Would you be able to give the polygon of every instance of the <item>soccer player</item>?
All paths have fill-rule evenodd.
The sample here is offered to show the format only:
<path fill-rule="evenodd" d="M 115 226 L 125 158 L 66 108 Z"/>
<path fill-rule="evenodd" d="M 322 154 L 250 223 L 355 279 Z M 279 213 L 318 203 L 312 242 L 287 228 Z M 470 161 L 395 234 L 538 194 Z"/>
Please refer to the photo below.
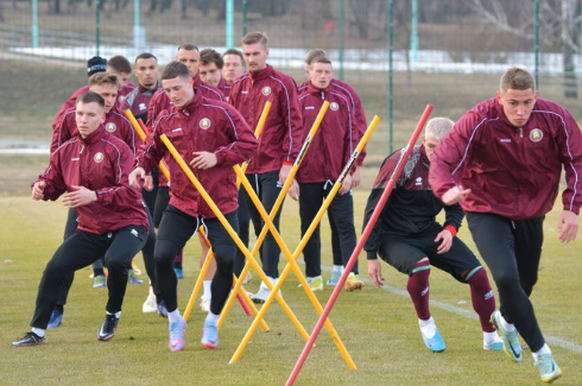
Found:
<path fill-rule="evenodd" d="M 212 49 L 205 49 L 200 52 L 199 71 L 200 79 L 205 83 L 219 89 L 225 96 L 227 100 L 231 88 L 222 77 L 222 71 L 224 64 L 224 62 L 220 54 L 216 51 Z"/>
<path fill-rule="evenodd" d="M 368 257 L 368 272 L 375 285 L 379 288 L 384 284 L 378 256 L 399 271 L 409 276 L 407 289 L 415 308 L 422 336 L 426 347 L 434 352 L 443 352 L 446 347 L 429 309 L 429 278 L 432 265 L 448 273 L 460 282 L 469 284 L 473 308 L 478 313 L 483 335 L 483 346 L 485 350 L 502 351 L 502 343 L 489 318 L 495 307 L 495 298 L 486 272 L 476 257 L 456 235 L 461 225 L 464 215 L 460 205 L 445 206 L 433 194 L 428 183 L 429 170 L 435 149 L 440 141 L 453 126 L 454 122 L 447 118 L 434 118 L 428 122 L 423 140 L 423 145 L 414 148 L 381 215 L 364 247 Z M 402 150 L 394 153 L 385 159 L 373 186 L 365 212 L 364 227 L 365 227 L 381 196 L 401 156 Z M 446 215 L 445 221 L 442 226 L 436 220 L 436 216 L 444 208 Z"/>
<path fill-rule="evenodd" d="M 192 169 L 215 203 L 236 231 L 237 226 L 236 211 L 238 205 L 237 198 L 236 176 L 232 167 L 246 160 L 257 147 L 257 142 L 248 126 L 240 114 L 228 104 L 204 98 L 201 94 L 195 92 L 188 69 L 183 63 L 175 61 L 167 65 L 162 74 L 163 88 L 173 105 L 171 109 L 162 111 L 153 126 L 152 138 L 138 156 L 135 169 L 129 176 L 131 185 L 139 186 L 139 179 L 158 164 L 168 151 L 159 137 L 165 133 Z M 171 351 L 183 350 L 185 345 L 184 334 L 186 324 L 179 312 L 177 300 L 177 281 L 172 264 L 175 256 L 200 226 L 205 226 L 208 238 L 214 251 L 217 267 L 212 283 L 212 297 L 210 309 L 204 324 L 201 342 L 203 346 L 214 349 L 218 344 L 217 320 L 232 287 L 234 262 L 237 246 L 172 156 L 168 163 L 171 177 L 170 203 L 163 216 L 158 230 L 155 253 L 156 269 L 162 293 L 168 312 L 170 336 L 169 347 Z"/>
<path fill-rule="evenodd" d="M 155 92 L 159 89 L 160 85 L 158 81 L 159 68 L 156 56 L 147 52 L 145 52 L 138 55 L 135 60 L 134 68 L 134 72 L 138 82 L 138 86 L 130 93 L 126 95 L 121 105 L 121 110 L 124 111 L 130 109 L 136 119 L 142 119 L 143 122 L 147 122 L 147 116 L 149 104 Z"/>
<path fill-rule="evenodd" d="M 138 146 L 136 134 L 129 121 L 115 106 L 121 83 L 116 75 L 100 72 L 93 75 L 89 80 L 89 91 L 97 93 L 104 99 L 105 116 L 104 126 L 106 131 L 123 140 L 130 148 L 134 156 Z M 65 112 L 61 123 L 53 135 L 51 146 L 51 154 L 61 145 L 78 133 L 76 119 L 76 108 L 71 108 Z M 74 279 L 74 274 L 70 273 L 63 284 L 57 304 L 48 324 L 48 328 L 57 328 L 62 322 L 64 314 L 64 306 L 67 300 L 69 291 Z M 147 241 L 142 250 L 147 273 L 150 278 L 154 278 L 153 250 L 155 245 L 155 232 L 150 228 Z M 107 283 L 102 259 L 98 259 L 93 265 L 93 288 L 107 287 Z M 66 239 L 75 232 L 77 225 L 77 214 L 74 209 L 69 209 L 64 238 Z M 131 268 L 129 273 L 129 282 L 133 284 L 142 284 Z"/>
<path fill-rule="evenodd" d="M 307 231 L 320 208 L 324 199 L 348 162 L 357 144 L 358 131 L 351 103 L 344 94 L 336 92 L 329 85 L 333 78 L 332 63 L 327 57 L 319 56 L 310 64 L 310 83 L 304 93 L 298 97 L 302 111 L 304 136 L 306 136 L 315 120 L 324 101 L 330 102 L 330 106 L 310 147 L 304 158 L 296 176 L 301 192 L 299 197 L 302 235 Z M 332 250 L 334 254 L 339 252 L 340 256 L 334 256 L 334 261 L 341 261 L 347 263 L 356 245 L 356 237 L 354 225 L 353 200 L 351 192 L 352 176 L 348 174 L 328 210 L 328 217 L 334 237 L 339 241 L 339 248 Z M 321 250 L 320 231 L 318 226 L 303 250 L 307 280 L 314 291 L 323 289 L 323 282 L 321 274 Z M 352 271 L 346 282 L 346 289 L 350 291 L 362 289 L 364 284 Z"/>
<path fill-rule="evenodd" d="M 336 93 L 344 95 L 349 99 L 354 116 L 354 126 L 357 130 L 358 135 L 354 138 L 357 144 L 365 132 L 367 124 L 365 115 L 361 101 L 357 93 L 349 84 L 333 78 L 330 83 L 330 90 Z M 332 230 L 333 271 L 332 276 L 325 284 L 335 286 L 339 280 L 344 269 L 346 261 L 342 260 L 341 242 L 336 235 L 340 234 L 334 228 L 336 224 L 331 224 Z M 313 49 L 308 52 L 305 59 L 305 72 L 309 80 L 298 87 L 298 91 L 301 95 L 310 86 L 309 75 L 311 69 L 311 65 L 314 60 L 319 57 L 327 57 L 326 51 L 322 49 Z M 352 174 L 352 188 L 357 188 L 361 182 L 361 169 L 366 153 L 365 148 L 357 159 Z M 359 268 L 357 260 L 352 269 L 353 276 L 351 276 L 353 281 L 346 282 L 347 286 L 357 288 L 363 284 L 357 277 Z"/>
<path fill-rule="evenodd" d="M 247 176 L 259 197 L 266 211 L 270 212 L 290 172 L 301 145 L 302 127 L 301 111 L 299 106 L 296 83 L 291 77 L 276 70 L 267 63 L 269 53 L 266 36 L 259 32 L 248 33 L 241 41 L 244 56 L 250 72 L 235 80 L 230 96 L 229 103 L 239 111 L 252 128 L 256 127 L 266 101 L 272 101 L 272 106 L 260 137 L 260 146 L 251 159 L 247 171 Z M 279 276 L 278 268 L 280 249 L 272 235 L 269 232 L 261 249 L 261 259 L 264 271 L 274 286 Z M 247 203 L 256 234 L 259 235 L 264 225 L 260 214 L 243 190 L 241 191 Z M 264 303 L 270 292 L 266 284 L 262 282 L 259 290 L 251 299 L 257 303 Z M 298 199 L 298 186 L 294 180 L 288 194 L 294 199 Z M 273 221 L 276 228 L 279 229 L 279 222 L 282 207 Z"/>
<path fill-rule="evenodd" d="M 234 49 L 230 49 L 225 51 L 222 56 L 224 64 L 222 71 L 222 77 L 226 83 L 225 90 L 227 91 L 225 95 L 229 96 L 232 85 L 235 79 L 245 74 L 246 70 L 245 62 L 243 54 L 238 50 Z"/>
<path fill-rule="evenodd" d="M 496 97 L 482 102 L 464 114 L 436 151 L 430 173 L 430 183 L 436 196 L 448 205 L 460 202 L 467 215 L 468 224 L 479 252 L 487 264 L 498 289 L 501 306 L 492 316 L 493 323 L 502 334 L 505 353 L 516 363 L 523 359 L 518 334 L 523 338 L 531 350 L 543 382 L 551 382 L 561 376 L 561 370 L 556 363 L 540 329 L 529 297 L 536 283 L 543 242 L 543 225 L 545 214 L 551 210 L 558 193 L 562 166 L 565 170 L 566 188 L 562 197 L 563 207 L 557 226 L 560 241 L 568 243 L 576 238 L 578 229 L 578 216 L 582 200 L 582 136 L 576 121 L 567 110 L 554 102 L 538 97 L 534 78 L 528 71 L 513 66 L 502 75 Z"/>
<path fill-rule="evenodd" d="M 125 57 L 121 56 L 114 56 L 108 61 L 98 56 L 95 56 L 88 61 L 87 68 L 87 73 L 89 78 L 93 75 L 99 72 L 107 72 L 111 74 L 117 75 L 122 82 L 122 87 L 118 93 L 119 98 L 116 99 L 115 106 L 118 108 L 123 97 L 135 89 L 135 85 L 129 81 L 131 74 L 131 65 Z M 81 94 L 89 91 L 89 86 L 85 85 L 73 93 L 60 109 L 53 120 L 53 131 L 60 123 L 64 112 L 74 107 L 77 97 Z"/>
<path fill-rule="evenodd" d="M 79 216 L 78 230 L 63 242 L 46 266 L 38 291 L 34 316 L 31 323 L 32 330 L 11 344 L 16 347 L 31 346 L 44 343 L 47 325 L 58 298 L 65 276 L 90 264 L 104 255 L 109 273 L 108 284 L 109 294 L 105 319 L 98 333 L 98 339 L 104 341 L 111 339 L 115 334 L 121 313 L 122 304 L 127 284 L 127 273 L 133 257 L 143 246 L 147 237 L 148 222 L 139 191 L 130 187 L 127 179 L 134 157 L 132 152 L 125 143 L 106 131 L 103 125 L 105 118 L 104 100 L 100 95 L 91 92 L 80 95 L 76 105 L 76 117 L 78 134 L 58 148 L 51 156 L 50 165 L 32 186 L 32 200 L 55 200 L 63 196 L 63 205 L 75 209 Z"/>
<path fill-rule="evenodd" d="M 193 44 L 184 44 L 178 47 L 175 60 L 182 63 L 187 67 L 192 78 L 192 86 L 199 95 L 211 100 L 226 101 L 225 97 L 219 89 L 202 81 L 199 73 L 200 53 L 198 47 Z M 159 187 L 155 202 L 154 223 L 157 229 L 161 221 L 164 212 L 168 205 L 170 198 L 168 183 L 162 174 L 159 183 Z M 160 112 L 171 107 L 171 100 L 162 88 L 153 97 L 148 110 L 148 128 L 151 129 Z M 210 308 L 211 298 L 211 283 L 216 270 L 216 263 L 212 260 L 203 281 L 203 291 L 200 306 L 203 311 L 208 312 Z M 181 249 L 174 260 L 174 268 L 177 278 L 183 280 L 184 276 L 182 263 L 183 259 L 183 252 Z M 209 248 L 205 240 L 199 232 L 199 240 L 201 248 L 200 267 L 202 267 L 208 254 Z M 151 294 L 143 305 L 146 312 L 147 304 L 152 303 Z M 158 301 L 158 308 L 163 317 L 164 315 L 163 306 L 159 307 Z M 167 154 L 166 159 L 171 158 L 171 155 Z"/>

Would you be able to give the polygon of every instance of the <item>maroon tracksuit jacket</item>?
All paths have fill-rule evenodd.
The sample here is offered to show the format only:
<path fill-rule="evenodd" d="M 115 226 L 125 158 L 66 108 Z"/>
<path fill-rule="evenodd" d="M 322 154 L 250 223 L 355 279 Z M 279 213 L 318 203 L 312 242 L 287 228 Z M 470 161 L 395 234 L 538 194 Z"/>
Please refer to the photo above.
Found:
<path fill-rule="evenodd" d="M 66 111 L 75 106 L 77 97 L 82 94 L 89 91 L 89 86 L 87 85 L 82 87 L 73 93 L 69 98 L 61 107 L 53 120 L 53 132 L 60 123 L 61 123 L 62 117 Z M 119 91 L 114 107 L 119 108 L 124 97 L 133 91 L 136 87 L 133 83 L 129 82 Z"/>
<path fill-rule="evenodd" d="M 248 159 L 257 146 L 253 133 L 240 114 L 226 103 L 206 99 L 197 93 L 189 104 L 182 108 L 173 108 L 163 111 L 154 124 L 152 136 L 139 152 L 135 165 L 145 168 L 146 172 L 150 172 L 168 152 L 166 147 L 159 137 L 165 133 L 187 163 L 193 159 L 193 152 L 200 151 L 213 152 L 217 158 L 217 165 L 207 170 L 194 169 L 194 173 L 224 215 L 230 213 L 238 208 L 238 190 L 236 184 L 236 177 L 233 166 Z M 170 193 L 170 205 L 194 217 L 201 215 L 206 218 L 216 217 L 172 156 L 168 163 L 172 182 Z"/>
<path fill-rule="evenodd" d="M 139 146 L 138 139 L 134 130 L 130 122 L 125 115 L 120 112 L 117 108 L 113 107 L 106 116 L 104 124 L 105 130 L 124 141 L 130 148 L 135 155 Z M 78 133 L 76 123 L 76 108 L 74 107 L 64 113 L 60 124 L 54 129 L 50 150 L 51 154 L 60 146 Z"/>
<path fill-rule="evenodd" d="M 538 98 L 527 124 L 522 128 L 515 127 L 509 122 L 495 97 L 479 104 L 464 115 L 455 125 L 449 134 L 443 138 L 435 150 L 430 171 L 430 183 L 436 196 L 441 198 L 446 191 L 457 185 L 473 191 L 461 204 L 465 212 L 494 213 L 516 221 L 540 217 L 551 210 L 558 193 L 562 164 L 566 172 L 567 187 L 563 194 L 563 208 L 578 214 L 582 203 L 582 134 L 576 122 L 568 111 L 554 102 Z"/>
<path fill-rule="evenodd" d="M 248 73 L 235 80 L 229 98 L 229 103 L 239 111 L 251 127 L 255 130 L 266 101 L 271 101 L 272 105 L 264 127 L 259 139 L 259 146 L 252 158 L 247 170 L 247 174 L 254 174 L 280 170 L 283 164 L 292 164 L 295 160 L 301 147 L 302 129 L 301 111 L 299 106 L 296 83 L 291 77 L 276 70 L 268 64 L 265 69 L 255 73 Z"/>
<path fill-rule="evenodd" d="M 333 78 L 330 84 L 330 89 L 343 94 L 350 100 L 352 110 L 355 117 L 354 126 L 357 130 L 357 135 L 354 146 L 357 146 L 358 142 L 363 136 L 367 128 L 367 123 L 362 103 L 356 91 L 348 84 Z M 362 166 L 366 155 L 365 147 L 356 160 L 356 166 Z M 310 83 L 309 80 L 298 87 L 299 94 L 302 94 L 307 88 Z"/>
<path fill-rule="evenodd" d="M 331 87 L 321 90 L 310 84 L 304 93 L 300 95 L 299 100 L 302 110 L 304 138 L 306 137 L 325 100 L 330 101 L 330 106 L 318 130 L 313 139 L 309 149 L 306 153 L 296 176 L 297 181 L 301 183 L 313 183 L 331 181 L 335 182 L 346 164 L 356 146 L 355 139 L 357 135 L 354 125 L 354 117 L 350 102 L 346 96 L 335 91 Z"/>
<path fill-rule="evenodd" d="M 92 233 L 101 235 L 116 231 L 128 226 L 143 226 L 147 231 L 149 227 L 148 218 L 142 200 L 141 192 L 129 186 L 128 181 L 128 174 L 132 171 L 133 153 L 123 141 L 106 131 L 103 125 L 84 140 L 77 134 L 62 145 L 51 155 L 50 164 L 44 173 L 40 175 L 37 181 L 42 180 L 46 181 L 43 200 L 57 200 L 64 192 L 73 191 L 72 185 L 82 186 L 97 192 L 97 201 L 75 208 L 78 215 L 78 229 Z"/>

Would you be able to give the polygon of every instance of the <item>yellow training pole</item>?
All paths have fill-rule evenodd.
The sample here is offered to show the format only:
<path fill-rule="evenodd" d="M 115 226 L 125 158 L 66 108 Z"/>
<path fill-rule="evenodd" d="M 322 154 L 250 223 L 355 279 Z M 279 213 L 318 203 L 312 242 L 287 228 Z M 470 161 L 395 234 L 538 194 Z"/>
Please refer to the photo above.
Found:
<path fill-rule="evenodd" d="M 284 241 L 272 222 L 254 190 L 246 178 L 242 179 L 244 187 L 247 191 L 251 199 L 259 211 L 262 217 L 279 246 L 287 260 L 289 266 L 293 269 L 306 293 L 319 314 L 321 315 L 323 308 L 312 290 L 298 265 Z M 252 337 L 257 327 L 267 310 L 269 305 L 265 304 L 253 322 L 229 363 L 236 363 Z M 355 369 L 356 366 L 340 338 L 329 319 L 326 322 L 326 327 L 348 365 L 351 369 Z M 282 286 L 282 282 L 286 279 L 282 275 L 273 290 L 277 290 Z M 238 165 L 234 168 L 240 178 L 245 177 Z"/>
<path fill-rule="evenodd" d="M 133 114 L 130 109 L 125 110 L 126 115 L 130 121 L 134 129 L 137 133 L 141 140 L 145 143 L 147 138 L 146 134 L 141 127 Z M 159 166 L 160 171 L 162 172 L 167 180 L 170 181 L 170 176 L 169 171 L 167 167 L 163 161 L 160 161 Z"/>
<path fill-rule="evenodd" d="M 184 320 L 187 322 L 194 306 L 199 292 L 201 287 L 202 287 L 204 278 L 209 268 L 213 254 L 212 247 L 210 247 L 208 254 L 198 277 L 183 315 Z M 258 310 L 246 292 L 244 290 L 239 292 L 242 296 L 242 300 L 246 303 L 247 306 L 255 316 L 258 314 Z M 264 331 L 267 332 L 270 330 L 267 324 L 264 320 L 260 320 L 262 321 L 261 326 Z M 233 273 L 233 281 L 235 284 L 238 279 Z"/>
<path fill-rule="evenodd" d="M 259 138 L 261 134 L 269 112 L 273 102 L 267 101 L 264 107 L 256 128 L 254 134 L 257 139 Z M 242 166 L 243 173 L 244 175 L 244 173 L 248 167 L 248 161 L 245 161 Z M 237 180 L 237 187 L 240 186 L 240 180 Z"/>
<path fill-rule="evenodd" d="M 242 242 L 237 234 L 216 205 L 205 189 L 200 183 L 192 171 L 188 166 L 166 135 L 162 134 L 160 137 L 172 155 L 198 191 L 236 244 L 244 254 L 248 261 L 250 261 L 255 270 L 270 289 L 274 287 L 260 266 Z M 284 300 L 277 292 L 275 295 L 277 300 L 281 305 L 284 311 L 298 330 L 304 339 L 308 341 L 309 337 L 305 329 Z M 240 289 L 241 280 L 238 280 L 237 285 Z"/>
<path fill-rule="evenodd" d="M 329 102 L 325 101 L 320 110 L 309 132 L 304 141 L 301 149 L 294 163 L 290 173 L 282 188 L 276 201 L 269 215 L 270 219 L 273 221 L 293 181 L 302 160 L 312 141 L 329 106 Z M 234 297 L 240 290 L 241 285 L 237 284 L 229 297 L 217 324 L 218 329 L 221 329 L 225 319 L 233 305 Z M 252 257 L 257 255 L 259 249 L 267 235 L 268 228 L 264 226 L 251 252 Z M 241 278 L 245 278 L 251 267 L 250 261 L 247 261 L 240 276 Z"/>
<path fill-rule="evenodd" d="M 319 211 L 301 240 L 293 255 L 281 274 L 278 282 L 275 286 L 274 290 L 278 290 L 286 279 L 292 268 L 296 272 L 298 277 L 308 296 L 311 294 L 316 299 L 311 301 L 320 315 L 322 314 L 323 308 L 313 294 L 296 262 L 303 250 L 307 242 L 317 227 L 323 216 L 339 190 L 346 176 L 349 172 L 354 162 L 361 152 L 380 121 L 379 117 L 375 116 L 355 150 L 346 166 L 335 183 Z M 259 314 L 253 322 L 231 361 L 236 362 L 239 358 L 246 345 L 256 330 L 260 318 L 264 316 L 273 299 L 269 294 Z M 336 344 L 351 370 L 355 370 L 356 366 L 351 359 L 332 326 L 328 318 L 325 323 L 332 338 Z M 284 252 L 286 257 L 288 253 Z"/>

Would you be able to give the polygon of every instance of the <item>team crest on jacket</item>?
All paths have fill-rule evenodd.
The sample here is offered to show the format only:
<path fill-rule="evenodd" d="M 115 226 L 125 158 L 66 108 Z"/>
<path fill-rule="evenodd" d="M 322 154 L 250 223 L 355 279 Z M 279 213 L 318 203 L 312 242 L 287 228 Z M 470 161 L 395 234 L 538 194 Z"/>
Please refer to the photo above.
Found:
<path fill-rule="evenodd" d="M 333 111 L 337 111 L 339 108 L 339 104 L 335 102 L 332 102 L 330 105 L 330 109 Z"/>
<path fill-rule="evenodd" d="M 538 128 L 534 128 L 534 129 L 530 131 L 529 136 L 530 140 L 535 143 L 539 142 L 543 139 L 544 133 L 543 135 L 543 131 Z"/>
<path fill-rule="evenodd" d="M 211 126 L 211 120 L 208 118 L 204 118 L 199 121 L 199 127 L 203 130 L 208 130 Z"/>
<path fill-rule="evenodd" d="M 262 90 L 263 91 L 261 91 L 264 96 L 267 96 L 271 94 L 272 90 L 269 86 L 265 86 Z"/>
<path fill-rule="evenodd" d="M 107 132 L 112 133 L 116 131 L 117 127 L 115 123 L 111 122 L 110 122 L 106 124 L 105 128 Z"/>
<path fill-rule="evenodd" d="M 94 159 L 95 163 L 100 163 L 104 160 L 104 156 L 103 153 L 99 152 L 98 152 L 94 155 Z"/>

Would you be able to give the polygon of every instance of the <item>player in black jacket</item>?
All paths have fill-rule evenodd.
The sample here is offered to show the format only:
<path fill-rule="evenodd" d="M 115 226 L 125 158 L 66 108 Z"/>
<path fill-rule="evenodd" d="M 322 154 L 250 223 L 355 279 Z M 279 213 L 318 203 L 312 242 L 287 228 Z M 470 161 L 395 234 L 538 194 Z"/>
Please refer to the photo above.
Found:
<path fill-rule="evenodd" d="M 400 176 L 382 213 L 374 227 L 364 247 L 368 258 L 368 272 L 377 288 L 384 284 L 377 255 L 399 271 L 409 276 L 407 288 L 419 319 L 419 324 L 425 346 L 434 352 L 443 352 L 446 346 L 437 328 L 429 308 L 429 276 L 432 265 L 450 274 L 459 281 L 470 285 L 473 308 L 478 313 L 483 333 L 483 348 L 487 350 L 502 351 L 502 343 L 489 319 L 495 308 L 495 297 L 485 270 L 476 257 L 456 235 L 464 216 L 461 205 L 446 206 L 434 196 L 428 182 L 429 167 L 433 152 L 441 138 L 452 128 L 454 122 L 447 118 L 433 118 L 427 125 L 422 146 L 415 147 Z M 368 222 L 400 158 L 401 150 L 394 153 L 385 159 L 374 183 L 365 211 L 364 228 Z M 436 221 L 436 216 L 444 207 L 446 216 L 443 226 Z"/>

